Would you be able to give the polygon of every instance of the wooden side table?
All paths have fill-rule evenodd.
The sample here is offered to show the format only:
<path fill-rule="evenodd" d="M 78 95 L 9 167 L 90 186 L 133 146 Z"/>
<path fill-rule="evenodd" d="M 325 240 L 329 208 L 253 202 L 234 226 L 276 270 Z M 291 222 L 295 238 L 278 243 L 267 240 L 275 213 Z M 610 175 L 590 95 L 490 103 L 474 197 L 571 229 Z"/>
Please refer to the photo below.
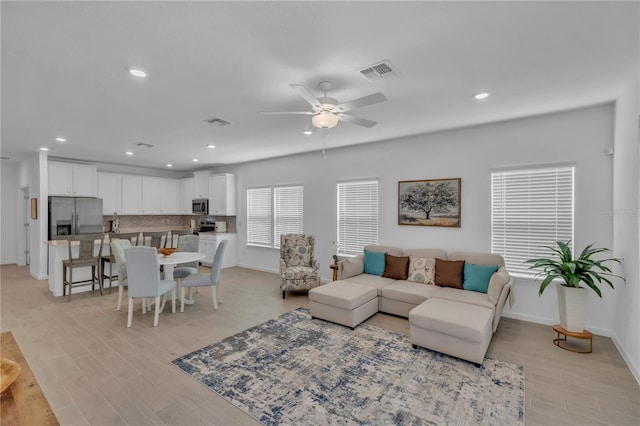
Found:
<path fill-rule="evenodd" d="M 330 267 L 333 271 L 333 276 L 332 280 L 335 281 L 337 280 L 338 270 L 338 264 L 336 263 L 332 263 L 334 264 L 330 264 Z"/>
<path fill-rule="evenodd" d="M 553 330 L 557 332 L 557 338 L 553 341 L 555 345 L 563 349 L 574 352 L 579 353 L 591 353 L 592 349 L 593 341 L 592 343 L 593 334 L 585 329 L 583 332 L 573 332 L 565 330 L 561 325 L 553 325 Z M 567 346 L 563 346 L 560 342 L 566 342 L 568 337 L 580 339 L 589 340 L 589 351 L 584 351 L 578 350 Z M 561 335 L 565 336 L 562 338 L 559 336 Z"/>

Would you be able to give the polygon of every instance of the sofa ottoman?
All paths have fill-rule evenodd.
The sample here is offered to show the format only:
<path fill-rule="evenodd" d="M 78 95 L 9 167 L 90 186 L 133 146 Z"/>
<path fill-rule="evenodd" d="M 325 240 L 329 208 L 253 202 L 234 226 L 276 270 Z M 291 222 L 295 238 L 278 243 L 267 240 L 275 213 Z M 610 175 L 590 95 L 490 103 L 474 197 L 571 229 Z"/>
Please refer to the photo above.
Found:
<path fill-rule="evenodd" d="M 317 287 L 310 290 L 308 296 L 310 300 L 310 312 L 312 317 L 318 318 L 343 325 L 353 328 L 374 314 L 378 311 L 378 289 L 366 285 L 341 281 L 335 281 L 328 284 Z"/>
<path fill-rule="evenodd" d="M 410 332 L 410 340 L 414 346 L 419 346 L 470 361 L 481 366 L 492 336 L 492 324 L 494 311 L 485 307 L 446 299 L 433 298 L 425 301 L 409 312 Z"/>

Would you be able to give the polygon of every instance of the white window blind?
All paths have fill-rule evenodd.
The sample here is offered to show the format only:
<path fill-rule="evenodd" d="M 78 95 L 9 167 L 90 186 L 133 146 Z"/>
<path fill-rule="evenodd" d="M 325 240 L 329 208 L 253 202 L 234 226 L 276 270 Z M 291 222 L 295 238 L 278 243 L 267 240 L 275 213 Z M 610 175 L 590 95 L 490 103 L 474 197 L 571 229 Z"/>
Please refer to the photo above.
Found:
<path fill-rule="evenodd" d="M 365 245 L 378 243 L 378 180 L 367 180 L 365 181 L 339 182 L 337 186 L 337 199 L 338 209 L 337 213 L 339 250 L 339 255 L 355 255 L 362 254 Z"/>
<path fill-rule="evenodd" d="M 259 188 L 251 188 L 247 189 L 247 244 L 252 245 L 267 246 L 271 246 L 272 226 L 272 204 L 271 187 L 263 187 Z"/>
<path fill-rule="evenodd" d="M 280 235 L 290 233 L 303 233 L 303 185 L 298 186 L 274 187 L 274 224 L 273 247 L 280 247 Z"/>
<path fill-rule="evenodd" d="M 522 263 L 526 260 L 540 256 L 544 246 L 555 246 L 557 241 L 573 241 L 574 215 L 574 166 L 545 167 L 492 172 L 492 252 L 500 254 L 504 257 L 506 266 L 511 273 L 533 277 L 536 271 L 528 270 L 528 264 Z"/>

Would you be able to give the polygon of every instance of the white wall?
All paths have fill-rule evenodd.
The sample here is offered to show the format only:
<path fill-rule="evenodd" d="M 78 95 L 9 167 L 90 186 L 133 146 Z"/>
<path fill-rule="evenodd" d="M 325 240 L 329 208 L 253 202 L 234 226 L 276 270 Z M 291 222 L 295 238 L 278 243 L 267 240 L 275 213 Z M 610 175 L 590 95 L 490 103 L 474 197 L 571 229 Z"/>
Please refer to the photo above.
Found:
<path fill-rule="evenodd" d="M 277 272 L 279 254 L 277 250 L 246 246 L 246 187 L 267 184 L 303 183 L 305 188 L 304 227 L 306 232 L 316 234 L 317 255 L 321 263 L 323 279 L 330 280 L 331 242 L 336 239 L 336 180 L 377 176 L 380 180 L 379 243 L 404 247 L 436 247 L 451 250 L 490 251 L 490 170 L 497 167 L 571 161 L 576 163 L 575 241 L 577 248 L 593 242 L 606 247 L 612 247 L 612 217 L 606 213 L 612 209 L 612 157 L 604 154 L 605 149 L 613 146 L 613 103 L 583 109 L 520 119 L 372 144 L 329 150 L 325 162 L 320 152 L 254 162 L 223 168 L 238 175 L 238 214 L 237 218 L 239 263 L 253 268 Z M 462 225 L 460 229 L 405 226 L 397 225 L 397 186 L 399 180 L 405 180 L 462 177 Z M 538 285 L 528 280 L 516 279 L 515 288 L 516 303 L 505 315 L 545 323 L 557 323 L 557 304 L 555 291 L 547 291 L 540 299 L 537 294 Z M 589 295 L 587 325 L 595 332 L 609 335 L 615 304 L 615 295 L 604 290 L 604 299 L 600 300 L 595 293 Z M 321 136 L 310 140 L 302 137 L 300 143 L 314 143 L 321 147 Z M 330 147 L 332 131 L 327 131 L 327 143 Z"/>
<path fill-rule="evenodd" d="M 615 294 L 616 300 L 615 307 L 618 313 L 612 325 L 614 340 L 636 377 L 640 382 L 640 309 L 640 287 L 639 214 L 639 156 L 638 121 L 640 110 L 638 93 L 640 89 L 636 74 L 619 98 L 616 104 L 614 170 L 614 205 L 611 213 L 614 221 L 613 248 L 616 257 L 624 258 L 623 266 L 616 271 L 626 276 L 626 284 L 618 284 Z"/>
<path fill-rule="evenodd" d="M 16 242 L 18 237 L 18 232 L 22 229 L 17 226 L 20 221 L 19 212 L 20 205 L 23 201 L 19 193 L 18 178 L 18 165 L 3 162 L 1 168 L 1 190 L 2 195 L 0 203 L 0 239 L 1 243 L 0 250 L 0 263 L 5 264 L 16 263 L 18 259 Z"/>
<path fill-rule="evenodd" d="M 43 279 L 47 278 L 47 247 L 43 242 L 46 238 L 47 199 L 46 186 L 47 162 L 47 155 L 43 152 L 31 154 L 31 156 L 19 164 L 17 172 L 18 176 L 16 191 L 24 187 L 29 187 L 29 198 L 38 198 L 38 219 L 34 220 L 30 219 L 30 272 L 33 277 L 37 279 Z M 24 250 L 24 246 L 21 239 L 22 234 L 18 234 L 13 242 L 20 252 Z M 22 228 L 22 221 L 20 217 L 16 217 L 16 222 L 14 226 Z M 4 203 L 5 201 L 5 194 L 3 190 L 2 197 Z"/>

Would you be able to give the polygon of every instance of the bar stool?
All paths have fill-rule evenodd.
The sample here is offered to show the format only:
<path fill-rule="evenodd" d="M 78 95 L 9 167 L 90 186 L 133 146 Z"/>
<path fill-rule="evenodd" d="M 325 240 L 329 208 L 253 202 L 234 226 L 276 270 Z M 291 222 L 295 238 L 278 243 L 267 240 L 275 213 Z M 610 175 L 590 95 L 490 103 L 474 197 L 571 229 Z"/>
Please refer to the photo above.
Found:
<path fill-rule="evenodd" d="M 118 275 L 113 273 L 112 268 L 116 261 L 113 255 L 110 250 L 110 255 L 103 255 L 101 258 L 101 267 L 102 275 L 101 275 L 103 283 L 105 279 L 109 279 L 109 294 L 111 294 L 112 281 L 117 279 Z M 137 246 L 139 241 L 140 233 L 110 233 L 109 236 L 109 242 L 108 240 L 109 248 L 112 241 L 120 239 L 126 239 L 130 241 L 132 246 Z M 109 268 L 109 273 L 107 276 L 105 267 L 108 262 Z"/>
<path fill-rule="evenodd" d="M 171 242 L 169 246 L 167 247 L 175 247 L 177 248 L 179 244 L 179 238 L 182 236 L 189 235 L 193 234 L 191 230 L 172 230 L 171 233 Z"/>
<path fill-rule="evenodd" d="M 159 248 L 163 248 L 167 246 L 168 236 L 168 231 L 163 231 L 161 232 L 142 232 L 142 245 L 146 245 L 146 241 L 147 237 L 150 237 L 150 247 Z"/>
<path fill-rule="evenodd" d="M 63 296 L 65 295 L 66 287 L 69 287 L 67 298 L 70 303 L 72 288 L 86 285 L 92 285 L 92 291 L 95 290 L 95 285 L 98 284 L 102 296 L 103 290 L 101 275 L 101 262 L 104 239 L 104 234 L 86 234 L 84 235 L 69 236 L 67 239 L 68 245 L 68 259 L 63 261 L 63 266 L 62 270 L 63 276 Z M 75 268 L 91 267 L 91 278 L 85 280 L 73 281 L 73 272 Z M 73 257 L 73 247 L 78 246 L 78 257 Z M 99 246 L 97 255 L 94 254 L 95 250 L 95 244 L 99 240 Z M 69 271 L 69 276 L 67 279 L 67 271 Z"/>

